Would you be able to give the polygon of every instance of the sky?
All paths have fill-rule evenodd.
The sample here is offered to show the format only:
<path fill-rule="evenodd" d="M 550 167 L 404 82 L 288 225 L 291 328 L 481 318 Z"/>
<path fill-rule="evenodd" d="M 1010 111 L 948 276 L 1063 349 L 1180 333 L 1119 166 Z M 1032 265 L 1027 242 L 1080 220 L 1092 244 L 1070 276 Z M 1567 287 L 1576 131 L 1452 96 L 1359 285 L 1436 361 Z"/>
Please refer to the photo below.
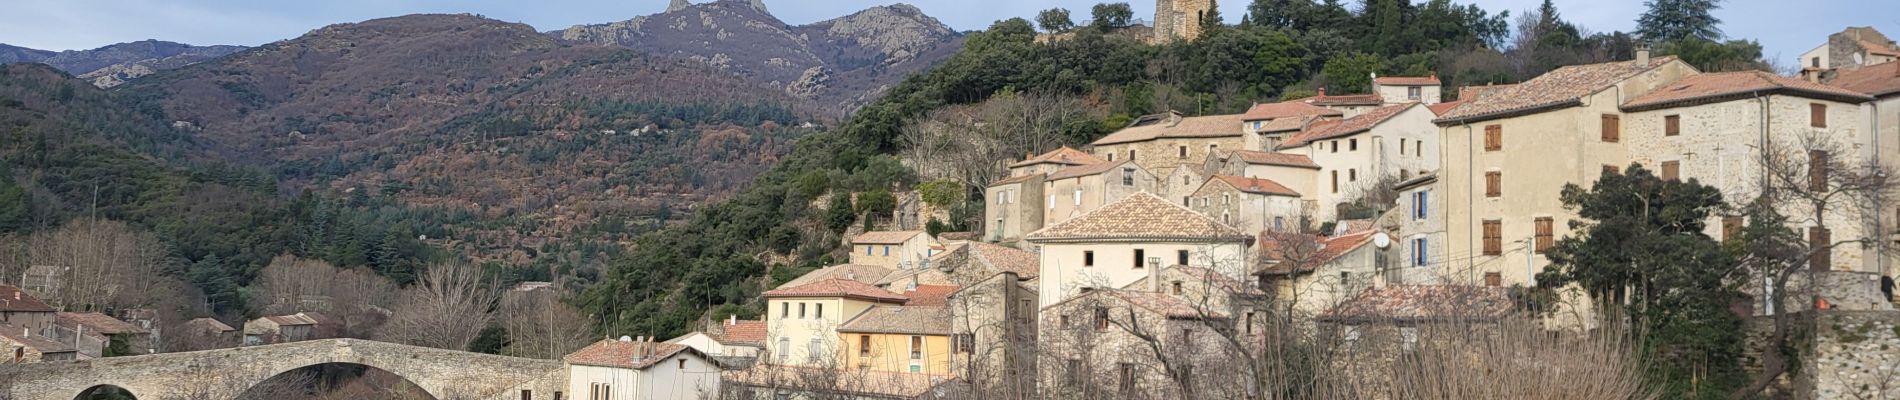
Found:
<path fill-rule="evenodd" d="M 578 24 L 605 23 L 663 11 L 669 0 L 331 0 L 309 1 L 283 0 L 7 0 L 0 22 L 0 43 L 47 50 L 87 49 L 120 42 L 156 39 L 200 45 L 221 44 L 254 45 L 292 38 L 324 25 L 415 13 L 473 13 L 500 20 L 525 23 L 545 32 Z M 1826 36 L 1847 26 L 1873 26 L 1889 35 L 1900 37 L 1900 13 L 1895 13 L 1895 0 L 1727 0 L 1716 14 L 1729 37 L 1758 39 L 1764 46 L 1764 55 L 1787 63 L 1824 41 Z M 1032 18 L 1038 10 L 1054 7 L 1068 8 L 1078 21 L 1087 19 L 1090 7 L 1101 0 L 905 0 L 958 30 L 981 30 L 997 20 L 1015 17 Z M 1560 15 L 1593 32 L 1630 31 L 1643 8 L 1641 0 L 1555 0 Z M 802 24 L 841 16 L 872 6 L 898 3 L 890 0 L 764 0 L 771 13 L 790 24 Z M 1493 12 L 1509 10 L 1515 15 L 1536 7 L 1542 0 L 1453 0 L 1458 3 L 1476 4 Z M 1222 14 L 1233 24 L 1244 12 L 1246 0 L 1219 1 Z M 1130 2 L 1138 18 L 1152 19 L 1154 1 L 1124 0 Z"/>

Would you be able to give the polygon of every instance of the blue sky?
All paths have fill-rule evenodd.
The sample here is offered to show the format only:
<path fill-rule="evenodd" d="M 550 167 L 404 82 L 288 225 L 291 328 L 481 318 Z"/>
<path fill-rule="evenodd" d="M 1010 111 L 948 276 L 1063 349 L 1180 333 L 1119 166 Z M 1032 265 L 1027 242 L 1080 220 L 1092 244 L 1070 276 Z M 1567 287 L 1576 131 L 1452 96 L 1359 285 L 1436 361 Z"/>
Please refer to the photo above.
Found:
<path fill-rule="evenodd" d="M 272 0 L 8 0 L 0 19 L 0 43 L 50 50 L 85 49 L 107 44 L 151 38 L 197 44 L 229 44 L 254 45 L 294 37 L 323 25 L 414 13 L 475 13 L 502 20 L 527 23 L 545 31 L 577 24 L 610 22 L 662 11 L 669 0 L 610 1 L 606 0 L 332 0 L 310 1 Z M 1900 35 L 1900 15 L 1893 0 L 1729 0 L 1717 14 L 1729 36 L 1761 40 L 1767 55 L 1788 62 L 1845 26 L 1873 26 L 1891 35 Z M 1032 17 L 1037 10 L 1053 7 L 1069 8 L 1078 20 L 1087 18 L 1088 8 L 1101 0 L 1084 1 L 1068 0 L 907 0 L 960 31 L 980 29 L 997 20 L 1012 17 Z M 1641 0 L 1556 0 L 1556 5 L 1564 17 L 1593 31 L 1630 30 L 1643 7 Z M 790 23 L 799 24 L 836 17 L 871 6 L 896 3 L 889 0 L 765 0 L 774 15 Z M 1475 3 L 1492 12 L 1509 10 L 1514 14 L 1535 7 L 1541 0 L 1453 0 L 1462 3 Z M 1238 21 L 1247 0 L 1219 1 L 1230 23 Z M 1152 16 L 1154 1 L 1129 0 L 1138 16 Z"/>

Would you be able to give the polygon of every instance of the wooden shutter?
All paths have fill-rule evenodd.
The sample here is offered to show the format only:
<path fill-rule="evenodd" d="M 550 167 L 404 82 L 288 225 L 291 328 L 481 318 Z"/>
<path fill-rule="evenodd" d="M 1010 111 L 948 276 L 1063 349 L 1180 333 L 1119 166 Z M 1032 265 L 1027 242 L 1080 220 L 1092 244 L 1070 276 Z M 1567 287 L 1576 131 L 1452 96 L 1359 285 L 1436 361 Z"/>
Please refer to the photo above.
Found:
<path fill-rule="evenodd" d="M 1485 126 L 1485 151 L 1501 151 L 1502 141 L 1501 135 L 1502 131 L 1501 125 L 1494 124 Z"/>
<path fill-rule="evenodd" d="M 1612 114 L 1605 114 L 1601 116 L 1601 140 L 1604 142 L 1614 143 L 1620 141 L 1620 116 Z"/>
<path fill-rule="evenodd" d="M 1680 179 L 1680 168 L 1679 161 L 1666 161 L 1661 164 L 1661 174 L 1663 179 L 1669 181 L 1675 181 Z"/>
<path fill-rule="evenodd" d="M 1665 136 L 1678 136 L 1680 133 L 1680 120 L 1679 115 L 1669 115 L 1665 117 Z"/>
<path fill-rule="evenodd" d="M 1829 155 L 1828 152 L 1820 150 L 1811 150 L 1809 153 L 1809 179 L 1810 181 L 1809 190 L 1815 192 L 1823 192 L 1827 190 L 1827 183 Z"/>
<path fill-rule="evenodd" d="M 1541 254 L 1554 245 L 1553 221 L 1553 217 L 1539 217 L 1535 219 L 1535 251 Z"/>
<path fill-rule="evenodd" d="M 1486 173 L 1485 177 L 1486 183 L 1486 197 L 1501 197 L 1501 171 L 1491 171 Z"/>
<path fill-rule="evenodd" d="M 1614 165 L 1609 165 L 1607 164 L 1602 166 L 1602 172 L 1605 174 L 1615 174 L 1620 172 L 1619 168 Z"/>
<path fill-rule="evenodd" d="M 1808 231 L 1810 251 L 1814 253 L 1810 256 L 1810 268 L 1814 271 L 1827 271 L 1831 270 L 1831 251 L 1828 247 L 1831 242 L 1831 232 L 1826 228 L 1818 227 L 1810 227 Z"/>
<path fill-rule="evenodd" d="M 1741 234 L 1743 226 L 1743 216 L 1724 216 L 1722 219 L 1722 231 L 1723 233 L 1722 240 L 1726 241 L 1738 238 Z"/>
<path fill-rule="evenodd" d="M 1810 113 L 1811 125 L 1812 127 L 1823 128 L 1827 127 L 1826 105 L 1819 103 L 1810 103 Z"/>
<path fill-rule="evenodd" d="M 1484 255 L 1501 255 L 1502 251 L 1501 246 L 1501 221 L 1493 220 L 1483 221 L 1482 230 L 1482 243 Z"/>

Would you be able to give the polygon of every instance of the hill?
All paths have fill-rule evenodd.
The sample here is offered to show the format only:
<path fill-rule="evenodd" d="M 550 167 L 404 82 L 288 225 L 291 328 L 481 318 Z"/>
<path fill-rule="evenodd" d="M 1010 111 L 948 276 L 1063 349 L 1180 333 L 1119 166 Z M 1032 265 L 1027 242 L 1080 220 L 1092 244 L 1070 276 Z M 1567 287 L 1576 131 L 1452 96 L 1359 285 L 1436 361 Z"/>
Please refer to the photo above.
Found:
<path fill-rule="evenodd" d="M 763 3 L 756 0 L 720 0 L 696 5 L 677 0 L 666 12 L 608 24 L 580 25 L 549 33 L 571 42 L 620 46 L 660 55 L 669 55 L 689 59 L 781 89 L 784 93 L 826 105 L 834 115 L 843 115 L 875 99 L 905 77 L 940 62 L 961 47 L 962 35 L 910 5 L 879 6 L 834 19 L 798 26 L 788 25 L 770 14 Z"/>
<path fill-rule="evenodd" d="M 99 87 L 109 87 L 159 71 L 175 68 L 220 57 L 243 50 L 244 46 L 196 46 L 172 42 L 153 40 L 145 40 L 108 45 L 93 49 L 56 52 L 30 49 L 0 44 L 0 63 L 43 63 L 89 80 Z"/>

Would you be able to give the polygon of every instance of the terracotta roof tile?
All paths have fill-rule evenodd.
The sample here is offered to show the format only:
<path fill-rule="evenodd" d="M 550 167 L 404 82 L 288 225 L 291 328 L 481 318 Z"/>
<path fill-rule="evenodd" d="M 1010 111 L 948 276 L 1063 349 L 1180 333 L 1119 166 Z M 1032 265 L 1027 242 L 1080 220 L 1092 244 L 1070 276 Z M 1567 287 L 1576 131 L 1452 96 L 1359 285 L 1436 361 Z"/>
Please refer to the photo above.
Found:
<path fill-rule="evenodd" d="M 949 308 L 941 305 L 933 306 L 873 306 L 838 327 L 837 332 L 910 334 L 933 335 L 949 335 L 952 329 L 951 324 L 953 320 Z"/>
<path fill-rule="evenodd" d="M 1385 86 L 1434 86 L 1442 84 L 1440 80 L 1434 75 L 1426 77 L 1401 77 L 1397 76 L 1377 77 L 1373 81 L 1376 85 Z"/>
<path fill-rule="evenodd" d="M 1383 98 L 1376 94 L 1326 95 L 1323 90 L 1318 95 L 1297 100 L 1320 106 L 1377 106 L 1384 103 Z"/>
<path fill-rule="evenodd" d="M 1357 116 L 1333 123 L 1322 123 L 1309 126 L 1307 130 L 1291 137 L 1281 146 L 1290 148 L 1303 146 L 1313 141 L 1342 137 L 1368 131 L 1374 127 L 1420 104 L 1416 102 L 1409 102 L 1401 104 L 1383 107 L 1371 110 Z"/>
<path fill-rule="evenodd" d="M 1238 156 L 1246 164 L 1283 166 L 1317 169 L 1321 168 L 1309 156 L 1298 154 L 1244 150 L 1236 150 L 1229 153 L 1234 156 Z"/>
<path fill-rule="evenodd" d="M 1840 69 L 1836 71 L 1836 75 L 1828 84 L 1834 86 L 1878 97 L 1884 97 L 1900 93 L 1900 62 L 1890 62 L 1853 69 Z"/>
<path fill-rule="evenodd" d="M 1367 230 L 1333 237 L 1299 234 L 1282 234 L 1266 235 L 1261 239 L 1262 249 L 1265 254 L 1261 261 L 1268 263 L 1262 272 L 1270 274 L 1290 274 L 1309 273 L 1372 241 L 1374 235 L 1380 233 L 1375 230 Z M 1282 243 L 1286 241 L 1299 241 L 1299 243 Z"/>
<path fill-rule="evenodd" d="M 1007 178 L 989 183 L 986 187 L 995 187 L 1021 183 L 1036 179 L 1043 176 L 1045 174 L 1027 174 L 1029 175 L 1016 176 Z"/>
<path fill-rule="evenodd" d="M 1625 103 L 1622 108 L 1628 111 L 1647 110 L 1700 104 L 1762 94 L 1781 94 L 1853 102 L 1872 100 L 1868 95 L 1845 89 L 1813 83 L 1800 79 L 1780 76 L 1764 71 L 1745 71 L 1741 72 L 1710 73 L 1690 75 Z"/>
<path fill-rule="evenodd" d="M 684 345 L 659 342 L 648 343 L 626 342 L 610 339 L 605 339 L 566 355 L 563 360 L 571 364 L 639 369 L 644 369 L 665 361 L 680 353 L 688 353 L 704 359 L 703 354 Z M 651 350 L 646 357 L 636 357 L 645 346 L 651 346 Z"/>
<path fill-rule="evenodd" d="M 954 293 L 960 290 L 961 286 L 951 285 L 933 285 L 923 284 L 905 292 L 904 295 L 910 299 L 904 304 L 907 306 L 942 306 L 947 305 L 949 296 Z"/>
<path fill-rule="evenodd" d="M 1011 164 L 1007 167 L 1014 168 L 1045 163 L 1051 163 L 1069 165 L 1080 165 L 1104 162 L 1106 161 L 1086 152 L 1065 146 L 1058 149 Z"/>
<path fill-rule="evenodd" d="M 235 331 L 236 329 L 220 321 L 210 318 L 198 318 L 187 321 L 184 325 L 198 331 L 214 333 L 219 333 Z"/>
<path fill-rule="evenodd" d="M 1576 104 L 1583 97 L 1607 88 L 1621 81 L 1678 60 L 1673 56 L 1652 57 L 1649 64 L 1640 66 L 1631 61 L 1619 61 L 1595 64 L 1564 66 L 1522 83 L 1470 100 L 1435 121 L 1440 123 L 1471 122 L 1501 118 L 1551 107 L 1565 107 Z"/>
<path fill-rule="evenodd" d="M 1080 239 L 1243 240 L 1251 239 L 1248 235 L 1199 213 L 1149 193 L 1141 192 L 1126 197 L 1060 223 L 1039 230 L 1028 235 L 1029 242 Z"/>
<path fill-rule="evenodd" d="M 720 321 L 722 332 L 718 335 L 709 335 L 721 343 L 731 345 L 745 345 L 763 347 L 767 336 L 767 325 L 765 321 L 759 320 L 737 320 L 732 322 Z"/>
<path fill-rule="evenodd" d="M 0 312 L 54 312 L 57 311 L 36 297 L 15 286 L 9 285 L 0 285 Z"/>
<path fill-rule="evenodd" d="M 0 336 L 9 340 L 31 348 L 42 353 L 56 353 L 73 352 L 77 350 L 51 338 L 35 333 L 30 333 L 31 328 L 23 327 L 6 323 L 0 323 Z"/>
<path fill-rule="evenodd" d="M 1867 53 L 1877 55 L 1900 56 L 1900 50 L 1895 49 L 1893 46 L 1885 45 L 1865 40 L 1857 40 L 1861 46 Z"/>
<path fill-rule="evenodd" d="M 1515 307 L 1507 289 L 1499 287 L 1451 285 L 1399 285 L 1369 289 L 1321 314 L 1318 318 L 1323 321 L 1348 322 L 1406 322 L 1460 320 L 1495 320 L 1508 315 Z"/>
<path fill-rule="evenodd" d="M 1444 115 L 1452 109 L 1464 103 L 1463 99 L 1454 101 L 1450 101 L 1429 105 L 1427 106 L 1429 110 L 1433 112 L 1435 116 L 1440 116 Z"/>
<path fill-rule="evenodd" d="M 100 313 L 92 312 L 79 313 L 67 312 L 59 312 L 56 317 L 56 324 L 63 327 L 72 328 L 84 326 L 86 331 L 106 335 L 129 334 L 146 333 L 145 329 Z"/>
<path fill-rule="evenodd" d="M 1185 117 L 1177 121 L 1164 120 L 1154 123 L 1129 127 L 1106 136 L 1093 142 L 1095 146 L 1146 141 L 1163 138 L 1205 138 L 1239 136 L 1243 135 L 1242 114 Z"/>
<path fill-rule="evenodd" d="M 1086 176 L 1090 176 L 1112 171 L 1125 165 L 1140 169 L 1139 165 L 1131 164 L 1131 160 L 1124 159 L 1124 160 L 1113 162 L 1092 164 L 1068 167 L 1058 170 L 1050 174 L 1046 179 L 1051 181 Z"/>
<path fill-rule="evenodd" d="M 1249 110 L 1242 114 L 1242 121 L 1277 120 L 1290 117 L 1344 116 L 1342 111 L 1316 106 L 1302 101 L 1282 101 L 1284 102 L 1254 104 Z"/>
<path fill-rule="evenodd" d="M 818 269 L 785 283 L 780 287 L 788 287 L 797 286 L 829 279 L 848 279 L 866 283 L 875 283 L 894 272 L 891 268 L 881 266 L 852 264 L 841 264 Z"/>
<path fill-rule="evenodd" d="M 852 243 L 857 244 L 901 244 L 906 242 L 919 235 L 924 235 L 925 231 L 873 231 L 861 234 L 853 238 Z"/>
<path fill-rule="evenodd" d="M 1294 197 L 1300 197 L 1299 193 L 1276 182 L 1265 178 L 1254 178 L 1238 176 L 1223 176 L 1214 177 L 1222 181 L 1240 191 L 1248 193 Z"/>
<path fill-rule="evenodd" d="M 1458 99 L 1462 101 L 1474 100 L 1487 95 L 1500 92 L 1506 89 L 1514 88 L 1517 84 L 1487 84 L 1480 86 L 1465 86 L 1460 88 Z"/>
<path fill-rule="evenodd" d="M 1004 271 L 1015 273 L 1021 279 L 1033 279 L 1039 274 L 1040 259 L 1038 255 L 1034 253 L 1011 247 L 981 242 L 971 242 L 967 248 L 970 255 L 979 260 Z"/>
<path fill-rule="evenodd" d="M 768 298 L 779 297 L 841 297 L 872 301 L 901 303 L 909 299 L 905 297 L 859 281 L 846 279 L 829 279 L 797 286 L 783 286 L 777 289 L 764 292 L 763 296 Z"/>

